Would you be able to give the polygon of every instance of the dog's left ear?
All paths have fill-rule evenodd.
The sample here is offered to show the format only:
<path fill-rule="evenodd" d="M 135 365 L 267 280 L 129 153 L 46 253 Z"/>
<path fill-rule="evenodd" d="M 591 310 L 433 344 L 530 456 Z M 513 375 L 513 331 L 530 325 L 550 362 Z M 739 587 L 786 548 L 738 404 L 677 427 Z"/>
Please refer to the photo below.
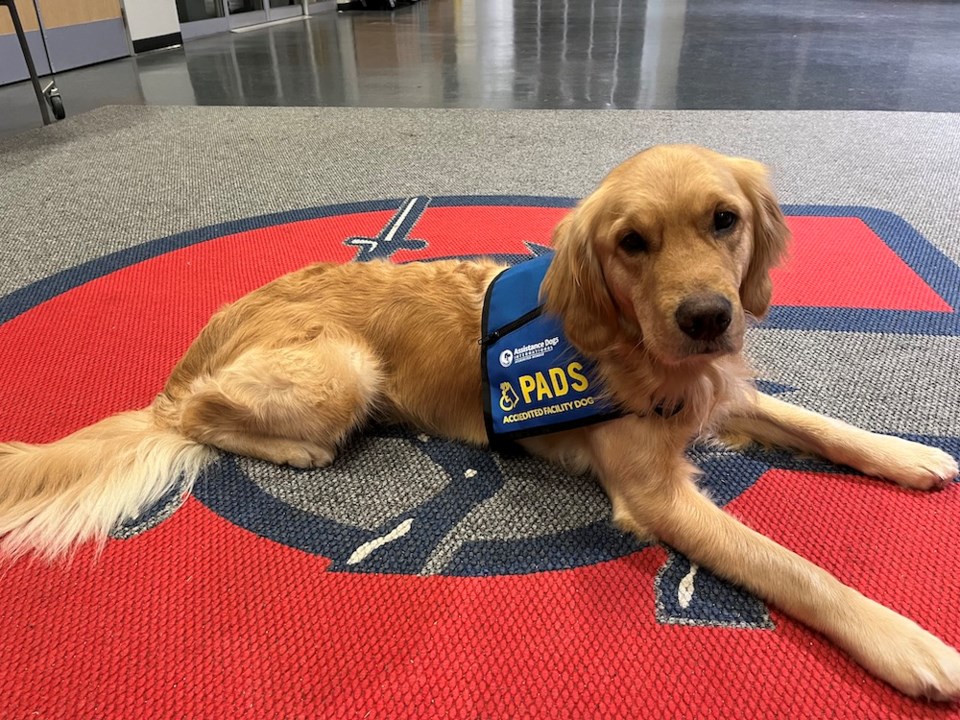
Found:
<path fill-rule="evenodd" d="M 737 181 L 750 201 L 754 212 L 754 232 L 752 253 L 748 268 L 740 286 L 741 304 L 746 311 L 759 318 L 765 316 L 769 308 L 772 294 L 772 285 L 769 275 L 770 270 L 779 263 L 786 251 L 790 236 L 790 232 L 768 179 L 767 169 L 761 164 L 752 160 L 737 158 L 731 161 Z"/>

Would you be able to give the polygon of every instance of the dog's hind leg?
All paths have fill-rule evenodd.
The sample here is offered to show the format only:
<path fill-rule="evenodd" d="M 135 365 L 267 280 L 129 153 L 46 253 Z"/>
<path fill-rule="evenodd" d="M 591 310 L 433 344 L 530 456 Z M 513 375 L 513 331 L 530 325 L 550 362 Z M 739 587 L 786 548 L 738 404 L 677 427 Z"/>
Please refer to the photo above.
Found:
<path fill-rule="evenodd" d="M 849 466 L 867 475 L 887 479 L 905 487 L 917 489 L 940 489 L 958 476 L 957 461 L 942 450 L 895 437 L 873 433 L 792 405 L 758 392 L 753 402 L 726 420 L 721 435 L 731 435 L 735 438 L 745 438 L 766 445 L 785 448 L 818 455 L 836 463 Z"/>
<path fill-rule="evenodd" d="M 178 404 L 178 427 L 188 437 L 226 451 L 299 467 L 323 466 L 333 461 L 339 444 L 368 417 L 380 394 L 382 379 L 379 363 L 368 347 L 355 339 L 322 337 L 294 347 L 274 348 L 256 347 L 246 351 L 229 364 L 210 375 L 194 379 L 189 392 Z"/>

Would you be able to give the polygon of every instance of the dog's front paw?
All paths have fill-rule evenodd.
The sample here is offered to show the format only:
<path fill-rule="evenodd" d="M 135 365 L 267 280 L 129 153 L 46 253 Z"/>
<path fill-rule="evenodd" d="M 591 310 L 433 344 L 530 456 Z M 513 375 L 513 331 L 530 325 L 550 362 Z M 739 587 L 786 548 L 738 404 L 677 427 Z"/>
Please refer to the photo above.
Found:
<path fill-rule="evenodd" d="M 937 701 L 950 701 L 960 699 L 960 653 L 911 621 L 887 609 L 876 606 L 873 612 L 862 619 L 860 647 L 850 651 L 863 666 L 907 695 Z"/>
<path fill-rule="evenodd" d="M 940 489 L 956 479 L 959 473 L 957 460 L 942 450 L 899 438 L 879 435 L 881 439 L 874 451 L 868 474 L 887 479 L 904 487 L 923 490 Z"/>
<path fill-rule="evenodd" d="M 951 701 L 960 698 L 960 653 L 933 636 L 921 630 L 922 636 L 912 638 L 901 651 L 903 655 L 903 664 L 897 668 L 891 682 L 908 695 L 939 701 Z"/>

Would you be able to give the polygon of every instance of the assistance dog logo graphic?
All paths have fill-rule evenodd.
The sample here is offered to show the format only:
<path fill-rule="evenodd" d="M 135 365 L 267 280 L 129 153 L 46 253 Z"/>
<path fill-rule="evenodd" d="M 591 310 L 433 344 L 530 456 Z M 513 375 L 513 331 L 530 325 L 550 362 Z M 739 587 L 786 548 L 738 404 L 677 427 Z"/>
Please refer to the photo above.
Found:
<path fill-rule="evenodd" d="M 498 454 L 399 429 L 379 427 L 353 439 L 329 468 L 298 471 L 224 453 L 208 467 L 194 489 L 194 497 L 219 516 L 262 537 L 329 559 L 328 571 L 338 573 L 464 576 L 513 575 L 580 568 L 630 555 L 647 547 L 611 525 L 609 502 L 592 479 L 567 475 L 532 457 Z M 70 287 L 73 312 L 94 295 L 96 283 L 198 268 L 217 272 L 218 283 L 197 283 L 195 296 L 177 299 L 184 311 L 161 345 L 146 338 L 136 318 L 150 316 L 146 296 L 140 317 L 128 304 L 129 322 L 114 312 L 92 331 L 138 358 L 129 371 L 115 368 L 110 387 L 157 387 L 215 308 L 284 273 L 313 262 L 409 261 L 485 257 L 510 264 L 544 253 L 552 228 L 574 203 L 569 199 L 518 197 L 414 198 L 325 207 L 226 224 L 160 240 L 68 271 L 1 300 L 0 322 L 20 316 L 43 303 L 55 305 Z M 762 328 L 894 333 L 960 336 L 960 270 L 901 218 L 885 211 L 855 207 L 788 206 L 786 210 L 795 238 L 792 263 L 776 278 L 775 306 Z M 655 579 L 656 615 L 663 623 L 769 629 L 771 621 L 765 605 L 671 552 Z M 740 497 L 768 472 L 842 472 L 832 465 L 764 451 L 732 452 L 704 446 L 690 453 L 704 473 L 704 487 L 721 506 Z M 140 518 L 115 531 L 117 538 L 136 536 L 168 518 L 182 502 L 182 490 L 176 488 Z M 539 347 L 514 347 L 499 353 L 504 368 L 551 349 L 547 340 Z M 507 414 L 521 406 L 525 389 L 502 382 L 498 405 Z M 92 354 L 87 368 L 81 352 L 76 362 L 93 387 L 102 372 Z M 787 397 L 798 388 L 786 381 L 762 381 L 762 390 Z M 917 438 L 958 454 L 960 444 L 953 438 Z M 143 406 L 150 395 L 116 399 L 121 407 Z M 829 268 L 838 281 L 824 284 L 824 268 Z M 138 343 L 153 349 L 149 357 L 137 352 Z M 878 276 L 864 283 L 863 268 Z M 79 425 L 96 418 L 79 417 L 69 422 Z M 543 386 L 560 392 L 547 376 Z M 144 281 L 129 286 L 162 287 Z"/>
<path fill-rule="evenodd" d="M 500 408 L 505 412 L 510 412 L 515 409 L 519 401 L 519 396 L 508 381 L 503 381 L 500 386 L 501 395 L 499 403 Z"/>

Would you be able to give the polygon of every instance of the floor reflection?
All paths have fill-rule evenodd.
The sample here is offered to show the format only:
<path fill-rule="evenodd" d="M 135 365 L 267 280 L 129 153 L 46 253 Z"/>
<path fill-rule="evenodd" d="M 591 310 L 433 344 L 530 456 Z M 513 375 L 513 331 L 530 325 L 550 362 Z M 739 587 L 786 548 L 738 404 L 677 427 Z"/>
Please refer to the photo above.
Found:
<path fill-rule="evenodd" d="M 519 0 L 425 0 L 393 12 L 324 12 L 312 18 L 238 34 L 225 34 L 188 42 L 184 48 L 162 51 L 60 75 L 58 79 L 69 114 L 112 102 L 159 104 L 542 108 L 862 109 L 960 111 L 960 53 L 954 52 L 960 19 L 959 3 L 916 3 L 911 0 L 847 0 L 843 2 L 756 0 Z M 37 123 L 28 85 L 0 88 L 0 131 L 22 122 Z"/>

